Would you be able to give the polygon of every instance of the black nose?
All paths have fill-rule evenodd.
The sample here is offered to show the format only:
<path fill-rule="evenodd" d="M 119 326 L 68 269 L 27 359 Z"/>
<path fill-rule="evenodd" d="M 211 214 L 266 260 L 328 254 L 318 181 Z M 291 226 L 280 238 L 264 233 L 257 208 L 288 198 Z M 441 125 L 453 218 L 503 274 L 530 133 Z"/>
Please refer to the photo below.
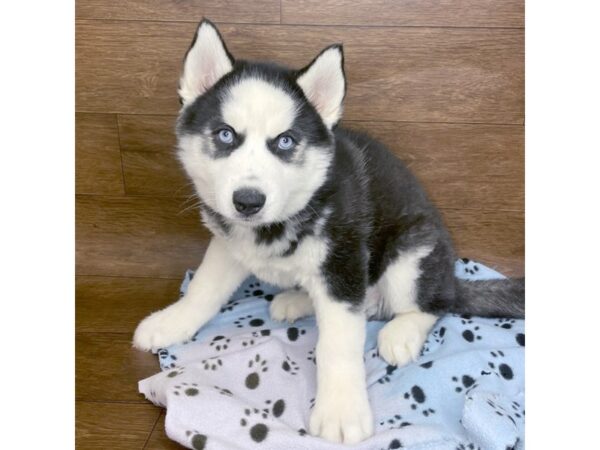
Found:
<path fill-rule="evenodd" d="M 237 190 L 233 194 L 233 202 L 237 211 L 247 216 L 257 213 L 264 205 L 267 197 L 261 192 L 255 189 L 245 188 Z"/>

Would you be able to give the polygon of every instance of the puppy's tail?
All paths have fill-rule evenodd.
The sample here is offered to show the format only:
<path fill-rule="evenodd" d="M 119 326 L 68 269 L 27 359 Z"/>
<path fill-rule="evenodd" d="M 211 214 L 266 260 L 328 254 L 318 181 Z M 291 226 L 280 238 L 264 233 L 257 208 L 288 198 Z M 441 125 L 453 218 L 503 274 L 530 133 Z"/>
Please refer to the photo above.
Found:
<path fill-rule="evenodd" d="M 500 279 L 471 281 L 459 279 L 456 279 L 456 289 L 457 297 L 455 305 L 451 312 L 459 314 L 468 314 L 483 317 L 495 317 L 502 318 L 506 317 L 515 318 L 524 318 L 525 314 L 525 278 L 519 278 L 517 279 Z"/>

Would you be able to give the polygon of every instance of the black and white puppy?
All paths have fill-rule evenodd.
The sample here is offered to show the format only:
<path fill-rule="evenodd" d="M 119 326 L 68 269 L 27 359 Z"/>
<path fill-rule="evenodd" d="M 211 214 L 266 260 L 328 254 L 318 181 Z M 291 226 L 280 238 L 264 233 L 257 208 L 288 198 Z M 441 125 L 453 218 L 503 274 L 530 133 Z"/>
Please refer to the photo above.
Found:
<path fill-rule="evenodd" d="M 276 296 L 270 306 L 273 319 L 290 321 L 315 313 L 320 334 L 316 351 L 318 386 L 309 432 L 335 442 L 356 443 L 372 435 L 373 421 L 367 394 L 363 356 L 366 322 L 371 317 L 390 319 L 378 335 L 379 354 L 391 365 L 402 365 L 417 358 L 430 329 L 440 315 L 450 312 L 499 317 L 524 315 L 524 279 L 465 283 L 454 277 L 455 253 L 448 233 L 439 214 L 409 170 L 381 144 L 369 137 L 338 127 L 346 88 L 341 44 L 325 48 L 306 68 L 295 70 L 268 63 L 234 60 L 213 23 L 203 20 L 185 57 L 179 92 L 183 105 L 177 122 L 178 154 L 202 201 L 202 219 L 214 236 L 184 298 L 143 320 L 135 331 L 134 346 L 146 350 L 162 348 L 188 339 L 213 316 L 247 276 L 251 273 L 266 281 L 290 289 Z"/>

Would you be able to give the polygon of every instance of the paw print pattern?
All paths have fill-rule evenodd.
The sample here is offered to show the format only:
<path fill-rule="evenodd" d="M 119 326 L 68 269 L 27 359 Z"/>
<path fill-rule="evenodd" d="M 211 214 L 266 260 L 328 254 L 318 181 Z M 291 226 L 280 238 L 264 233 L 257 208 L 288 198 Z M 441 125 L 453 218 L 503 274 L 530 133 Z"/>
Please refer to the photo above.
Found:
<path fill-rule="evenodd" d="M 225 350 L 227 349 L 231 340 L 222 335 L 219 335 L 214 337 L 211 341 L 209 345 L 218 351 Z"/>
<path fill-rule="evenodd" d="M 443 326 L 438 329 L 435 330 L 432 334 L 433 339 L 436 343 L 443 344 L 444 342 L 444 337 L 446 332 L 446 328 Z"/>
<path fill-rule="evenodd" d="M 524 418 L 525 414 L 525 410 L 521 408 L 521 406 L 518 402 L 514 401 L 511 404 L 511 408 L 513 409 L 512 414 L 513 412 L 514 416 L 520 419 Z"/>
<path fill-rule="evenodd" d="M 276 419 L 282 416 L 285 410 L 286 405 L 284 399 L 279 399 L 274 402 L 270 400 L 266 400 L 265 403 L 268 407 L 263 410 L 264 413 L 266 410 L 267 416 L 270 412 Z"/>
<path fill-rule="evenodd" d="M 378 383 L 383 384 L 390 382 L 391 378 L 390 377 L 395 371 L 398 367 L 393 365 L 388 365 L 386 368 L 386 375 L 382 376 L 381 378 L 377 380 Z"/>
<path fill-rule="evenodd" d="M 228 303 L 220 309 L 220 313 L 230 312 L 234 310 L 237 305 L 241 302 L 237 301 L 233 301 Z"/>
<path fill-rule="evenodd" d="M 283 361 L 282 366 L 281 366 L 284 371 L 287 372 L 292 375 L 296 375 L 299 371 L 299 367 L 297 363 L 287 356 L 286 355 L 286 360 Z"/>
<path fill-rule="evenodd" d="M 461 315 L 461 324 L 470 326 L 463 331 L 462 336 L 467 342 L 471 343 L 476 340 L 480 340 L 483 338 L 477 333 L 481 327 L 477 326 L 472 326 L 473 322 L 470 315 Z"/>
<path fill-rule="evenodd" d="M 190 440 L 190 444 L 193 449 L 198 450 L 202 450 L 206 448 L 207 436 L 202 434 L 197 431 L 190 431 L 186 431 L 186 435 Z"/>
<path fill-rule="evenodd" d="M 380 422 L 379 421 L 379 425 L 383 427 L 385 426 L 389 429 L 396 429 L 401 428 L 412 425 L 411 423 L 403 420 L 401 415 L 397 414 L 385 420 Z"/>
<path fill-rule="evenodd" d="M 267 329 L 262 329 L 264 330 L 256 331 L 252 332 L 252 338 L 251 338 L 243 340 L 242 342 L 242 346 L 245 347 L 249 346 L 254 345 L 256 341 L 253 338 L 267 337 L 271 335 L 271 330 Z"/>
<path fill-rule="evenodd" d="M 394 450 L 402 447 L 402 444 L 399 439 L 393 439 L 389 444 L 387 448 L 387 450 Z"/>
<path fill-rule="evenodd" d="M 461 376 L 463 377 L 453 376 L 451 379 L 455 385 L 456 383 L 455 392 L 460 393 L 465 389 L 468 393 L 469 388 L 473 387 L 475 383 L 475 379 L 470 376 L 465 374 Z"/>
<path fill-rule="evenodd" d="M 253 339 L 246 339 L 248 340 L 243 340 L 241 343 L 243 347 L 251 346 L 255 344 L 255 340 Z"/>
<path fill-rule="evenodd" d="M 216 370 L 223 365 L 222 361 L 220 358 L 214 357 L 213 358 L 209 358 L 201 361 L 201 365 L 202 363 L 205 370 L 211 370 L 215 371 Z"/>
<path fill-rule="evenodd" d="M 197 396 L 200 392 L 196 383 L 189 384 L 184 382 L 179 385 L 174 386 L 173 394 L 178 396 L 183 394 L 189 397 L 193 397 Z"/>
<path fill-rule="evenodd" d="M 516 341 L 519 345 L 524 347 L 525 345 L 525 334 L 523 333 L 519 333 L 515 335 L 515 339 Z"/>
<path fill-rule="evenodd" d="M 524 415 L 524 411 L 520 411 L 519 407 L 515 407 L 515 403 L 517 405 L 519 404 L 514 401 L 512 405 L 512 410 L 508 410 L 501 405 L 488 398 L 487 403 L 495 412 L 498 416 L 503 417 L 510 421 L 513 425 L 517 426 L 517 421 L 515 417 L 520 420 L 523 420 Z"/>
<path fill-rule="evenodd" d="M 254 370 L 249 374 L 247 376 L 245 380 L 245 385 L 248 389 L 253 390 L 259 386 L 260 382 L 260 372 L 265 372 L 268 370 L 267 361 L 262 359 L 258 353 L 254 359 L 250 360 L 248 364 L 249 369 L 250 368 Z"/>
<path fill-rule="evenodd" d="M 177 369 L 175 370 L 170 371 L 167 373 L 167 377 L 172 378 L 180 375 L 184 373 L 184 370 L 182 369 Z"/>
<path fill-rule="evenodd" d="M 314 348 L 308 352 L 307 360 L 313 362 L 316 366 L 316 360 L 315 351 L 316 349 Z"/>
<path fill-rule="evenodd" d="M 265 337 L 270 336 L 271 332 L 271 330 L 267 329 L 262 329 L 264 330 L 256 331 L 252 332 L 252 336 L 255 337 Z"/>
<path fill-rule="evenodd" d="M 176 368 L 177 366 L 176 362 L 175 362 L 177 359 L 176 355 L 170 354 L 168 350 L 166 349 L 159 349 L 158 353 L 160 365 L 163 369 L 172 368 Z"/>
<path fill-rule="evenodd" d="M 515 323 L 515 319 L 501 318 L 494 323 L 495 327 L 499 327 L 505 329 L 511 329 Z"/>
<path fill-rule="evenodd" d="M 474 275 L 479 272 L 479 267 L 474 263 L 469 266 L 464 267 L 464 272 L 469 274 Z M 461 258 L 462 262 L 466 265 L 468 265 L 471 261 L 470 259 L 466 258 Z"/>
<path fill-rule="evenodd" d="M 431 408 L 426 408 L 425 405 L 426 397 L 424 392 L 420 386 L 414 385 L 409 392 L 404 393 L 404 398 L 408 400 L 412 400 L 411 409 L 417 410 L 419 405 L 420 405 L 422 409 L 421 411 L 423 415 L 427 417 L 432 414 L 435 414 L 435 410 Z"/>
<path fill-rule="evenodd" d="M 467 267 L 465 267 L 465 273 L 470 273 L 468 274 L 474 275 L 479 271 L 479 267 L 477 265 L 473 265 L 471 268 Z"/>
<path fill-rule="evenodd" d="M 311 398 L 309 401 L 309 408 L 312 409 L 315 405 L 315 398 Z"/>
<path fill-rule="evenodd" d="M 293 327 L 288 327 L 287 331 L 287 335 L 288 339 L 292 342 L 294 342 L 298 340 L 299 336 L 304 335 L 306 334 L 306 330 L 301 328 L 299 328 L 292 326 Z"/>
<path fill-rule="evenodd" d="M 443 325 L 433 331 L 428 337 L 423 345 L 422 350 L 421 348 L 420 356 L 424 356 L 432 350 L 432 347 L 435 347 L 444 344 L 445 340 L 444 337 L 446 333 L 446 329 Z M 433 343 L 438 344 L 433 346 Z"/>
<path fill-rule="evenodd" d="M 260 327 L 264 325 L 264 320 L 263 320 L 259 318 L 255 318 L 254 319 L 252 315 L 246 315 L 248 316 L 243 316 L 238 318 L 234 323 L 235 324 L 237 328 L 242 328 L 248 325 L 248 326 L 253 327 Z"/>
<path fill-rule="evenodd" d="M 265 294 L 261 287 L 259 282 L 251 283 L 248 288 L 244 290 L 244 296 L 247 298 L 251 297 L 255 297 L 262 298 L 269 302 L 273 300 L 274 296 L 273 294 Z"/>
<path fill-rule="evenodd" d="M 491 350 L 490 354 L 494 359 L 488 363 L 488 367 L 494 372 L 487 372 L 482 370 L 481 375 L 487 375 L 493 373 L 497 376 L 502 378 L 508 381 L 514 379 L 514 374 L 511 366 L 500 360 L 506 355 L 500 350 L 492 351 Z"/>
<path fill-rule="evenodd" d="M 216 385 L 212 387 L 217 390 L 221 395 L 223 395 L 231 397 L 233 396 L 233 393 L 229 390 L 225 388 L 222 388 Z"/>
<path fill-rule="evenodd" d="M 476 444 L 470 443 L 460 443 L 456 448 L 456 450 L 481 450 L 481 447 L 474 445 Z"/>
<path fill-rule="evenodd" d="M 267 438 L 269 431 L 268 426 L 261 422 L 256 422 L 252 425 L 250 424 L 256 420 L 266 419 L 269 414 L 256 408 L 252 410 L 248 408 L 244 410 L 245 417 L 242 417 L 240 421 L 240 425 L 245 428 L 248 427 L 249 435 L 254 442 L 259 443 L 263 441 Z"/>
<path fill-rule="evenodd" d="M 464 330 L 462 334 L 463 338 L 468 342 L 472 343 L 476 340 L 481 340 L 482 338 L 481 336 L 477 334 L 478 329 L 479 331 L 479 326 L 474 326 L 473 330 L 469 329 Z"/>
<path fill-rule="evenodd" d="M 244 295 L 246 298 L 254 296 L 260 296 L 264 294 L 264 293 L 261 289 L 260 282 L 257 281 L 257 282 L 249 284 L 247 289 L 244 290 Z"/>

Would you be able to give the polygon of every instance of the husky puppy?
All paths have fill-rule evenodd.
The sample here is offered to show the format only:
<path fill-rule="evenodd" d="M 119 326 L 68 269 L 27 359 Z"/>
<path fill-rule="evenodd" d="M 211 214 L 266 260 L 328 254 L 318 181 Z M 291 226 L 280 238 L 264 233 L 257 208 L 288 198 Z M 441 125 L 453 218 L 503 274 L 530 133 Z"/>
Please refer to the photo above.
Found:
<path fill-rule="evenodd" d="M 290 321 L 315 313 L 319 331 L 316 355 L 318 388 L 309 426 L 310 433 L 335 442 L 356 443 L 373 434 L 373 420 L 367 394 L 363 353 L 367 318 L 390 319 L 378 336 L 379 354 L 391 365 L 402 365 L 417 358 L 428 333 L 440 315 L 450 312 L 499 317 L 522 317 L 524 313 L 524 279 L 475 282 L 460 281 L 454 277 L 455 251 L 440 215 L 408 168 L 381 144 L 366 135 L 338 127 L 346 88 L 341 44 L 325 48 L 306 68 L 295 70 L 269 63 L 234 60 L 213 23 L 201 21 L 185 60 L 179 89 L 182 105 L 177 124 L 178 155 L 201 200 L 203 221 L 214 235 L 184 298 L 143 320 L 135 332 L 133 345 L 142 350 L 153 350 L 186 340 L 215 315 L 245 278 L 252 273 L 266 281 L 288 289 L 274 298 L 269 309 L 273 319 Z"/>

